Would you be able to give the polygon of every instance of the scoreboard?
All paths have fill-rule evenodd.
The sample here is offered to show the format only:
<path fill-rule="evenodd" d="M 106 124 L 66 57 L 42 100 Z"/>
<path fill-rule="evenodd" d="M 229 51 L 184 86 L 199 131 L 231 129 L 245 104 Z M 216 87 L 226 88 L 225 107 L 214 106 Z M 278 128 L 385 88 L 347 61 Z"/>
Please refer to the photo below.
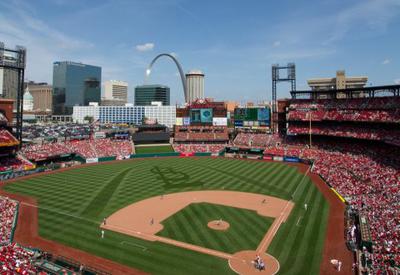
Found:
<path fill-rule="evenodd" d="M 269 127 L 270 125 L 270 109 L 268 108 L 235 108 L 234 113 L 234 123 L 235 127 Z"/>

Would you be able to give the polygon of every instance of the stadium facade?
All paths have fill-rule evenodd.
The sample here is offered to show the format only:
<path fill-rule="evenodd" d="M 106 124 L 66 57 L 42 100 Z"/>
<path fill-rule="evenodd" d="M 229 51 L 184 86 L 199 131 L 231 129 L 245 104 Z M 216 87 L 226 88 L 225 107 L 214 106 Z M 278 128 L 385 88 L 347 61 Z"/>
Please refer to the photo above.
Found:
<path fill-rule="evenodd" d="M 85 106 L 89 104 L 89 102 L 100 102 L 101 98 L 101 67 L 66 61 L 61 62 L 55 62 L 53 65 L 53 112 L 57 115 L 68 115 L 72 114 L 73 106 Z"/>
<path fill-rule="evenodd" d="M 95 120 L 97 120 L 101 123 L 123 123 L 137 125 L 141 125 L 144 119 L 144 118 L 151 119 L 155 119 L 158 123 L 166 126 L 172 128 L 176 121 L 176 106 L 135 106 L 128 104 L 124 106 L 99 106 L 94 104 L 89 106 L 74 106 L 72 116 L 74 121 L 81 123 L 83 123 L 87 116 L 91 117 Z"/>
<path fill-rule="evenodd" d="M 137 86 L 135 89 L 135 105 L 138 106 L 148 106 L 152 105 L 152 102 L 160 102 L 163 104 L 162 105 L 166 106 L 170 105 L 170 89 L 168 86 L 155 84 L 157 85 L 147 85 Z"/>

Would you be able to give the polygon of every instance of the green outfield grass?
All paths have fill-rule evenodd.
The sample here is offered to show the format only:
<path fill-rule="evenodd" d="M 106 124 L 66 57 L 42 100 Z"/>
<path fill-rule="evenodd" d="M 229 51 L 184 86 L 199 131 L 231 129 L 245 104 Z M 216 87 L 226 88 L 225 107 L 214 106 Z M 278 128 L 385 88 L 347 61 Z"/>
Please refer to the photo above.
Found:
<path fill-rule="evenodd" d="M 243 250 L 255 250 L 273 222 L 273 218 L 264 217 L 259 215 L 254 211 L 226 206 L 203 203 L 194 203 L 186 207 L 163 222 L 164 229 L 156 235 L 158 235 L 208 248 L 233 254 Z M 219 231 L 211 229 L 207 226 L 208 222 L 222 219 L 230 224 L 229 230 L 224 231 Z"/>
<path fill-rule="evenodd" d="M 99 225 L 103 218 L 128 205 L 146 198 L 163 194 L 197 190 L 231 190 L 264 194 L 289 200 L 297 188 L 296 194 L 294 198 L 295 206 L 287 222 L 281 226 L 268 251 L 280 261 L 280 274 L 318 274 L 326 228 L 328 205 L 322 195 L 307 177 L 302 181 L 303 177 L 295 168 L 279 163 L 247 161 L 217 158 L 155 158 L 108 163 L 110 164 L 89 166 L 15 182 L 4 187 L 6 191 L 32 196 L 38 199 L 39 207 L 39 232 L 41 236 L 138 269 L 154 274 L 234 274 L 230 269 L 226 260 L 158 242 L 151 242 L 107 231 L 104 240 L 100 238 Z M 242 234 L 252 234 L 247 225 L 241 224 Z M 217 238 L 209 234 L 203 242 L 214 242 Z M 306 201 L 309 207 L 306 213 L 302 207 Z M 189 224 L 180 230 L 194 230 Z M 193 215 L 192 222 L 199 218 Z M 140 246 L 148 248 L 143 250 Z"/>
<path fill-rule="evenodd" d="M 136 154 L 151 153 L 165 153 L 174 152 L 174 150 L 171 145 L 163 145 L 161 146 L 135 146 L 135 150 Z"/>

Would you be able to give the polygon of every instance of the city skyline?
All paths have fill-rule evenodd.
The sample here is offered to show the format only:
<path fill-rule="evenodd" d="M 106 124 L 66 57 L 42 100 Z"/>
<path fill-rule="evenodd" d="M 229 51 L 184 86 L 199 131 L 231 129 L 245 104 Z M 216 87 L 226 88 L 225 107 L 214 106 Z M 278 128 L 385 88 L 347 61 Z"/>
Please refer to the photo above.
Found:
<path fill-rule="evenodd" d="M 399 26 L 400 0 L 352 1 L 341 2 L 328 0 L 311 3 L 307 1 L 284 1 L 280 4 L 257 1 L 247 4 L 224 1 L 213 2 L 169 1 L 134 2 L 130 1 L 101 1 L 94 3 L 58 0 L 51 1 L 12 1 L 0 3 L 0 40 L 10 46 L 17 45 L 27 46 L 28 54 L 26 80 L 52 83 L 52 66 L 55 61 L 69 60 L 103 67 L 102 79 L 120 79 L 129 82 L 130 102 L 133 97 L 133 88 L 144 83 L 145 70 L 150 62 L 157 54 L 165 52 L 176 55 L 183 67 L 185 73 L 193 69 L 201 69 L 205 74 L 205 96 L 223 100 L 258 101 L 271 99 L 271 64 L 295 62 L 297 71 L 297 89 L 308 89 L 306 79 L 318 77 L 334 77 L 336 70 L 344 69 L 349 76 L 367 75 L 369 79 L 368 85 L 379 85 L 400 83 L 400 73 L 397 69 L 400 57 L 397 48 L 400 33 Z M 171 103 L 183 102 L 182 88 L 175 66 L 170 60 L 160 59 L 154 67 L 149 83 L 165 84 L 171 88 Z M 288 97 L 289 86 L 279 84 L 278 97 Z"/>

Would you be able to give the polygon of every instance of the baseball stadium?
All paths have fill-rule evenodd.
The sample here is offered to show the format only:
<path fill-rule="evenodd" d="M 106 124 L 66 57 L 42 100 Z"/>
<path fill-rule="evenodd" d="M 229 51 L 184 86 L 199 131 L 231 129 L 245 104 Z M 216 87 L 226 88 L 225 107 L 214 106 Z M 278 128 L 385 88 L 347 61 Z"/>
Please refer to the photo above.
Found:
<path fill-rule="evenodd" d="M 398 274 L 400 265 L 398 235 L 398 205 L 400 182 L 399 136 L 400 85 L 324 92 L 306 91 L 291 91 L 292 99 L 278 100 L 275 111 L 268 106 L 237 106 L 230 113 L 226 104 L 209 99 L 196 101 L 176 110 L 176 125 L 171 129 L 151 118 L 146 118 L 141 125 L 111 127 L 99 121 L 88 124 L 71 124 L 43 129 L 35 126 L 24 128 L 23 134 L 67 132 L 68 138 L 21 145 L 9 126 L 10 114 L 2 110 L 1 149 L 1 247 L 0 260 L 4 269 L 23 274 L 340 274 Z M 4 101 L 2 106 L 10 106 L 11 102 Z"/>

